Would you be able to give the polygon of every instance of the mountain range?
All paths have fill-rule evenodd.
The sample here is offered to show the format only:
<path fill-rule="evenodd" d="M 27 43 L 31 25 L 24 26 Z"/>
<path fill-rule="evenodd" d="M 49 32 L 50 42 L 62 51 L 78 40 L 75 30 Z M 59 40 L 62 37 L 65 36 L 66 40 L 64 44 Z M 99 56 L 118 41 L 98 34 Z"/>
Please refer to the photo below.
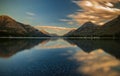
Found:
<path fill-rule="evenodd" d="M 39 30 L 46 31 L 49 35 L 53 37 L 54 35 L 54 37 L 58 36 L 62 36 L 66 33 L 72 30 L 76 30 L 77 29 L 72 27 L 70 28 L 66 27 L 56 26 L 50 25 L 52 26 L 43 25 L 45 26 L 41 25 L 36 25 L 38 26 L 34 26 L 35 28 Z"/>
<path fill-rule="evenodd" d="M 1 15 L 0 18 L 0 37 L 49 37 L 49 36 L 45 34 L 41 31 L 40 31 L 33 27 L 29 25 L 23 24 L 19 22 L 16 21 L 10 17 L 5 15 Z"/>
<path fill-rule="evenodd" d="M 110 54 L 114 56 L 119 59 L 120 59 L 120 51 L 117 49 L 120 49 L 119 45 L 120 47 L 120 41 L 118 40 L 87 40 L 73 39 L 64 39 L 67 41 L 71 44 L 74 45 L 76 45 L 81 49 L 87 53 L 91 53 L 91 52 L 96 50 L 99 49 L 103 49 L 105 52 Z"/>
<path fill-rule="evenodd" d="M 84 24 L 79 28 L 77 30 L 73 30 L 64 35 L 66 37 L 120 37 L 120 16 L 118 16 L 118 17 L 112 20 L 101 26 L 96 25 L 91 22 L 88 22 Z"/>
<path fill-rule="evenodd" d="M 87 22 L 77 29 L 73 29 L 59 28 L 57 29 L 72 30 L 70 31 L 64 35 L 62 36 L 67 37 L 115 37 L 120 38 L 120 16 L 118 16 L 118 17 L 108 22 L 101 26 L 95 24 L 91 22 Z M 5 15 L 1 15 L 0 18 L 0 37 L 48 37 L 52 36 L 52 37 L 54 36 L 55 37 L 59 36 L 57 34 L 53 34 L 48 32 L 47 31 L 42 29 L 41 31 L 40 28 L 32 27 L 31 25 L 27 25 L 16 21 L 10 17 Z M 54 29 L 57 31 L 57 30 L 56 26 Z M 47 27 L 50 28 L 52 27 Z"/>
<path fill-rule="evenodd" d="M 0 39 L 0 58 L 8 58 L 14 55 L 19 52 L 29 49 L 30 49 L 38 45 L 39 44 L 41 44 L 50 39 Z"/>

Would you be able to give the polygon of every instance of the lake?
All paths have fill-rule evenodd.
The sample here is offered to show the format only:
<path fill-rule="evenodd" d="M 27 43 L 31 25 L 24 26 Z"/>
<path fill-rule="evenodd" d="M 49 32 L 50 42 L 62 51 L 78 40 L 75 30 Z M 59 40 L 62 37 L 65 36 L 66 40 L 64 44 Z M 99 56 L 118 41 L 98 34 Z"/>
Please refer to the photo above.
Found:
<path fill-rule="evenodd" d="M 44 39 L 1 39 L 0 42 L 0 76 L 120 76 L 120 41 L 112 40 L 88 40 L 72 39 L 52 38 L 53 39 L 46 38 L 48 39 L 42 38 Z"/>

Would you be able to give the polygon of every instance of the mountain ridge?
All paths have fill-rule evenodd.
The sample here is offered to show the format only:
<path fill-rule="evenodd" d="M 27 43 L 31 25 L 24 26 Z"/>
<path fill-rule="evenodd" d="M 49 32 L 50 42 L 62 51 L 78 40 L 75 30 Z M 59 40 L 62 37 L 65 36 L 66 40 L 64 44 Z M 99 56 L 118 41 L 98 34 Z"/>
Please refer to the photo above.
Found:
<path fill-rule="evenodd" d="M 6 15 L 1 15 L 0 18 L 0 33 L 1 33 L 0 37 L 49 37 L 49 36 L 45 34 L 33 27 L 29 25 L 24 24 L 16 21 L 10 17 Z"/>
<path fill-rule="evenodd" d="M 82 25 L 81 27 L 74 31 L 70 32 L 69 32 L 63 36 L 66 37 L 120 37 L 120 16 L 119 16 L 114 19 L 101 26 L 98 26 L 92 23 L 93 22 L 88 22 Z"/>

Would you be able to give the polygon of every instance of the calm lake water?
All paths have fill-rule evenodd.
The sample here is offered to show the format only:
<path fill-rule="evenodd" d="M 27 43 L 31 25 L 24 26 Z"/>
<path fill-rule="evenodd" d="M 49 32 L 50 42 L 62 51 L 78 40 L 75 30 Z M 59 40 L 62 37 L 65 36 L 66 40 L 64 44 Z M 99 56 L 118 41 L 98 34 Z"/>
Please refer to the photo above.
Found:
<path fill-rule="evenodd" d="M 66 39 L 26 39 L 28 40 L 22 39 L 1 39 L 0 42 L 0 76 L 120 76 L 120 41 L 110 40 L 86 40 Z"/>

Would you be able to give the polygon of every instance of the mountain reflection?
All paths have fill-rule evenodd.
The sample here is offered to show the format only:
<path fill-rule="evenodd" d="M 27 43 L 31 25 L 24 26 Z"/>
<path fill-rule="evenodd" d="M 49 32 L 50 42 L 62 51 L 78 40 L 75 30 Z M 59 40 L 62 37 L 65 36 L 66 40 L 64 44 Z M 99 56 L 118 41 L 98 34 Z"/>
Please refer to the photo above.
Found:
<path fill-rule="evenodd" d="M 18 52 L 22 51 L 26 49 L 30 49 L 34 47 L 34 46 L 38 46 L 37 45 L 39 46 L 38 47 L 46 48 L 46 49 L 51 47 L 52 49 L 52 47 L 55 48 L 71 47 L 70 45 L 66 43 L 67 40 L 70 44 L 75 45 L 76 45 L 83 50 L 88 53 L 89 53 L 97 49 L 102 49 L 106 52 L 114 56 L 119 59 L 120 59 L 120 50 L 119 52 L 120 46 L 119 48 L 120 44 L 120 41 L 110 40 L 86 40 L 70 39 L 66 39 L 66 41 L 64 41 L 61 39 L 56 40 L 56 41 L 48 39 L 1 39 L 0 42 L 0 57 L 2 57 L 6 58 L 10 57 Z M 44 44 L 41 46 L 40 46 L 38 44 Z M 46 45 L 47 43 L 51 45 Z M 50 42 L 53 41 L 52 43 Z"/>
<path fill-rule="evenodd" d="M 101 40 L 81 40 L 75 39 L 69 40 L 58 38 L 60 39 L 14 39 L 16 40 L 10 39 L 4 39 L 0 40 L 0 65 L 1 69 L 0 70 L 0 74 L 3 76 L 41 76 L 39 75 L 44 76 L 119 76 L 120 74 L 120 50 L 119 52 L 120 46 L 119 48 L 120 44 L 119 41 L 111 40 L 105 40 L 107 41 Z M 16 55 L 15 54 L 22 51 L 25 51 L 21 53 Z M 3 58 L 7 58 L 10 57 L 9 59 L 5 59 Z"/>
<path fill-rule="evenodd" d="M 119 70 L 120 71 L 119 67 L 120 69 L 120 60 L 119 62 L 120 56 L 120 45 L 119 41 L 111 40 L 105 40 L 107 41 L 101 40 L 81 40 L 71 39 L 73 40 L 68 39 L 70 40 L 66 40 L 73 45 L 77 45 L 78 47 L 82 49 L 82 50 L 77 51 L 72 57 L 73 60 L 77 60 L 76 61 L 79 65 L 76 69 L 78 73 L 80 73 L 81 75 L 81 73 L 86 76 L 119 76 L 120 74 Z"/>
<path fill-rule="evenodd" d="M 28 49 L 30 49 L 39 44 L 40 43 L 44 43 L 44 41 L 48 40 L 46 39 L 1 39 L 0 42 L 0 57 L 6 58 L 10 57 L 18 52 Z"/>
<path fill-rule="evenodd" d="M 88 54 L 88 53 L 81 51 L 76 52 L 76 54 L 74 54 L 73 59 L 77 61 L 76 62 L 80 65 L 76 68 L 78 72 L 84 74 L 86 76 L 119 76 L 120 74 L 119 70 L 120 66 L 120 61 L 114 57 L 109 54 L 105 53 L 104 50 L 100 49 L 96 49 L 98 50 L 95 50 Z"/>
<path fill-rule="evenodd" d="M 102 49 L 107 53 L 111 54 L 112 55 L 119 59 L 120 59 L 120 41 L 112 40 L 80 40 L 76 39 L 78 40 L 74 39 L 66 39 L 70 44 L 75 45 L 76 45 L 80 48 L 86 52 L 90 53 L 91 52 L 98 49 Z"/>
<path fill-rule="evenodd" d="M 43 49 L 56 49 L 65 48 L 76 47 L 78 46 L 74 46 L 69 43 L 65 40 L 61 39 L 52 39 L 54 38 L 51 39 L 45 43 L 43 44 L 42 42 L 42 45 L 37 45 L 39 46 L 35 47 L 39 49 L 41 47 Z"/>

